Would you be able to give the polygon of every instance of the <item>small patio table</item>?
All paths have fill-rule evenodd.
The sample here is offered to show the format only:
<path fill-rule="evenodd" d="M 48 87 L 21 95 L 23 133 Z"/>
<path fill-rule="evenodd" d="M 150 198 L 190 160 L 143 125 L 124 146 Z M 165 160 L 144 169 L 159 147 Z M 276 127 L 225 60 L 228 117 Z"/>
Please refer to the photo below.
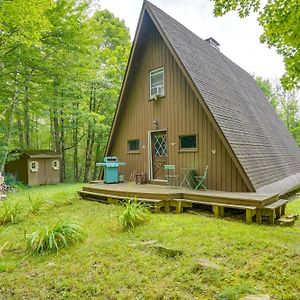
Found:
<path fill-rule="evenodd" d="M 183 178 L 182 183 L 181 181 L 180 187 L 182 187 L 185 183 L 189 188 L 193 189 L 194 181 L 194 177 L 196 174 L 196 172 L 194 168 L 182 168 Z"/>

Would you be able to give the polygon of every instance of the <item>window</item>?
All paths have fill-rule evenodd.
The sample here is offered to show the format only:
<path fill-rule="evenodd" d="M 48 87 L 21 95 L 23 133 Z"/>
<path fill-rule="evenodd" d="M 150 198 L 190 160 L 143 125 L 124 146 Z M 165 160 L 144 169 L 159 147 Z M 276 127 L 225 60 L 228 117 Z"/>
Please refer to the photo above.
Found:
<path fill-rule="evenodd" d="M 197 147 L 196 135 L 195 134 L 193 135 L 183 135 L 179 137 L 180 141 L 180 150 L 195 150 Z"/>
<path fill-rule="evenodd" d="M 59 160 L 53 160 L 52 163 L 52 168 L 55 170 L 59 170 L 60 165 Z"/>
<path fill-rule="evenodd" d="M 135 152 L 139 151 L 139 140 L 137 139 L 135 140 L 129 140 L 128 143 L 128 151 L 131 152 Z"/>
<path fill-rule="evenodd" d="M 29 164 L 30 171 L 33 172 L 37 172 L 38 170 L 39 165 L 37 161 L 31 161 Z"/>
<path fill-rule="evenodd" d="M 164 68 L 160 68 L 158 69 L 157 69 L 150 71 L 150 97 L 151 99 L 155 97 L 160 97 L 164 96 Z"/>

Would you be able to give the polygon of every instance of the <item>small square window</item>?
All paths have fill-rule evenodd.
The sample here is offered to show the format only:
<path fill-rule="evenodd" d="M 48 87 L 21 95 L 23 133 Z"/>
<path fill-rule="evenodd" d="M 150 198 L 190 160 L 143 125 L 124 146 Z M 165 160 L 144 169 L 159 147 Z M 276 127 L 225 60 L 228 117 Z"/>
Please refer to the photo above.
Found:
<path fill-rule="evenodd" d="M 55 170 L 59 170 L 60 165 L 59 160 L 53 160 L 52 163 L 52 168 Z"/>
<path fill-rule="evenodd" d="M 160 97 L 164 96 L 164 68 L 160 68 L 158 69 L 157 69 L 150 71 L 150 98 L 152 99 L 155 97 Z"/>
<path fill-rule="evenodd" d="M 179 137 L 180 139 L 180 150 L 184 150 L 195 149 L 197 148 L 197 141 L 195 133 L 194 135 L 183 135 Z"/>
<path fill-rule="evenodd" d="M 133 140 L 129 140 L 128 143 L 128 151 L 131 152 L 135 152 L 139 151 L 139 140 L 137 139 Z"/>
<path fill-rule="evenodd" d="M 38 172 L 38 169 L 39 165 L 37 161 L 31 161 L 29 164 L 30 171 L 33 172 Z"/>

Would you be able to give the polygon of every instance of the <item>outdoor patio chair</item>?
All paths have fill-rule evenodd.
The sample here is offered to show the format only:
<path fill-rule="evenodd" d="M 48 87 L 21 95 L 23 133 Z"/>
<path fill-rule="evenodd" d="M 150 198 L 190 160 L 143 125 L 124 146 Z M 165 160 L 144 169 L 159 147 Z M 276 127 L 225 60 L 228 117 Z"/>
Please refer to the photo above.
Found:
<path fill-rule="evenodd" d="M 179 175 L 176 175 L 176 169 L 175 165 L 164 165 L 165 175 L 167 182 L 168 180 L 168 185 L 172 185 L 176 186 L 178 185 L 178 181 Z"/>
<path fill-rule="evenodd" d="M 194 190 L 198 190 L 200 186 L 204 188 L 203 189 L 207 191 L 207 189 L 205 185 L 203 183 L 204 180 L 206 179 L 208 171 L 208 165 L 207 165 L 204 172 L 204 175 L 200 176 L 194 176 L 195 186 Z"/>

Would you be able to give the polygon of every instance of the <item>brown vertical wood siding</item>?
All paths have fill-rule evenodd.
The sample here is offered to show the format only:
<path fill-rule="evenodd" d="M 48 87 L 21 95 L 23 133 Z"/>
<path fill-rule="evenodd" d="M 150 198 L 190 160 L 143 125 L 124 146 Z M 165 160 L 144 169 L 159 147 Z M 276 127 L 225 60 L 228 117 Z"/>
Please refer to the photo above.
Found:
<path fill-rule="evenodd" d="M 142 52 L 135 64 L 124 93 L 125 100 L 120 108 L 120 113 L 117 117 L 115 130 L 109 155 L 117 156 L 120 161 L 126 162 L 126 167 L 122 167 L 121 171 L 128 180 L 132 171 L 142 171 L 148 173 L 148 131 L 153 130 L 153 121 L 157 119 L 160 129 L 166 129 L 168 137 L 168 164 L 176 164 L 177 174 L 181 174 L 181 168 L 188 167 L 195 168 L 200 175 L 204 172 L 205 166 L 209 166 L 206 182 L 207 189 L 238 192 L 247 192 L 248 189 L 218 135 L 180 69 L 151 20 L 147 27 L 148 32 L 144 37 L 144 44 Z M 157 101 L 149 101 L 149 70 L 164 66 L 165 86 L 165 96 Z M 179 135 L 197 134 L 197 152 L 179 152 Z M 139 139 L 140 143 L 140 153 L 128 153 L 128 140 Z"/>

